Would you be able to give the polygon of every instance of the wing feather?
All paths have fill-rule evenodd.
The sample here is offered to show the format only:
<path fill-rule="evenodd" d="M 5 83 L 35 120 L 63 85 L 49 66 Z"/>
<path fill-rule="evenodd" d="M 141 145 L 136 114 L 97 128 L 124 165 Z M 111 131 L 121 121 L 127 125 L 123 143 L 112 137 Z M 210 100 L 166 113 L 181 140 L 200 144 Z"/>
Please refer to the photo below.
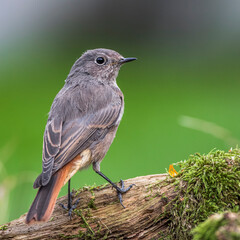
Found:
<path fill-rule="evenodd" d="M 58 119 L 54 119 L 50 121 L 49 121 L 46 127 L 44 135 L 43 150 L 43 160 L 42 169 L 41 185 L 45 186 L 49 181 L 52 174 L 52 170 L 54 163 L 54 159 L 57 154 L 59 151 L 61 144 L 61 143 L 62 121 Z"/>
<path fill-rule="evenodd" d="M 89 147 L 94 143 L 103 139 L 107 133 L 109 128 L 114 125 L 119 115 L 121 109 L 121 105 L 117 106 L 113 106 L 109 105 L 108 107 L 101 110 L 94 114 L 91 114 L 81 119 L 75 119 L 73 124 L 69 123 L 63 126 L 63 130 L 66 134 L 62 136 L 62 144 L 59 152 L 55 158 L 53 169 L 53 173 L 57 171 L 57 170 L 61 168 L 84 150 Z"/>

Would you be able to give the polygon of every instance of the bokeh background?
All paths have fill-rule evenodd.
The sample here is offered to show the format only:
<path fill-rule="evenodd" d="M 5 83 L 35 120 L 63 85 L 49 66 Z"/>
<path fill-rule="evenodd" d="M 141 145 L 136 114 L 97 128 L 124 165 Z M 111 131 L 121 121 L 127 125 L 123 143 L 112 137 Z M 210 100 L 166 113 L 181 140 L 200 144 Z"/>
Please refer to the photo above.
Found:
<path fill-rule="evenodd" d="M 114 142 L 101 166 L 103 172 L 114 181 L 150 174 L 164 173 L 171 163 L 186 159 L 191 154 L 197 152 L 206 153 L 214 148 L 226 150 L 240 143 L 240 4 L 238 0 L 223 1 L 199 1 L 160 0 L 143 1 L 139 0 L 125 1 L 98 0 L 83 1 L 44 0 L 40 1 L 24 0 L 1 0 L 0 5 L 0 142 L 0 224 L 18 217 L 29 209 L 37 190 L 32 189 L 32 183 L 41 171 L 42 137 L 51 104 L 56 94 L 60 90 L 73 63 L 85 50 L 102 47 L 116 50 L 126 57 L 137 57 L 138 61 L 127 64 L 121 70 L 117 82 L 125 95 L 125 113 Z M 102 184 L 106 182 L 90 168 L 73 176 L 72 187 L 77 188 L 85 185 Z M 67 192 L 66 185 L 59 194 L 64 196 Z"/>

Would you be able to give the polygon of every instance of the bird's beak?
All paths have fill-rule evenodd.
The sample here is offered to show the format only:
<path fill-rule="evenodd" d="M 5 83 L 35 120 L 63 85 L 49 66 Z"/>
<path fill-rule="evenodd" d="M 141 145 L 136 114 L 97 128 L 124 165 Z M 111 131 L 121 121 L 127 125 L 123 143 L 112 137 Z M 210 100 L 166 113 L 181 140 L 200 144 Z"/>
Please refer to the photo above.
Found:
<path fill-rule="evenodd" d="M 137 60 L 137 58 L 130 57 L 128 58 L 122 58 L 119 62 L 120 64 L 124 64 L 124 63 L 132 61 Z"/>

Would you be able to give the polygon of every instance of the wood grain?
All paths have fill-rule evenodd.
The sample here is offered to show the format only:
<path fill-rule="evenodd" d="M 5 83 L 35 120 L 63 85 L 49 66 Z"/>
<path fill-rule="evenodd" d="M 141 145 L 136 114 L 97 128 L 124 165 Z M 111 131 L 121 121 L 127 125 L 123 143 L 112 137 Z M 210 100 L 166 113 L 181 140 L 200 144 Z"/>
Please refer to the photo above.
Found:
<path fill-rule="evenodd" d="M 125 181 L 125 186 L 132 184 L 137 184 L 130 191 L 123 195 L 123 203 L 126 208 L 124 209 L 119 202 L 117 196 L 116 191 L 109 185 L 93 188 L 83 189 L 80 193 L 76 193 L 74 199 L 81 198 L 71 221 L 69 218 L 67 212 L 58 205 L 60 203 L 67 204 L 67 195 L 58 199 L 53 214 L 53 216 L 49 222 L 29 226 L 24 223 L 26 213 L 18 219 L 6 224 L 6 230 L 0 230 L 0 239 L 54 239 L 156 239 L 164 235 L 166 229 L 169 222 L 168 218 L 162 214 L 166 209 L 167 205 L 176 195 L 172 186 L 167 184 L 161 184 L 166 178 L 167 174 L 159 174 L 157 175 L 151 175 L 133 178 Z"/>

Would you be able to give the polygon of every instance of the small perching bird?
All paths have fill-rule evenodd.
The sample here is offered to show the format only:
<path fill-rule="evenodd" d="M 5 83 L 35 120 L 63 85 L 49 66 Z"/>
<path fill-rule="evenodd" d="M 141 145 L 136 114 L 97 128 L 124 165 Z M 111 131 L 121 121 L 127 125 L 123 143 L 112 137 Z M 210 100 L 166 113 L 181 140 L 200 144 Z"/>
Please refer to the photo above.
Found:
<path fill-rule="evenodd" d="M 117 75 L 122 64 L 135 60 L 137 58 L 125 58 L 115 51 L 106 49 L 94 49 L 86 52 L 75 62 L 65 82 L 64 86 L 56 96 L 51 107 L 44 134 L 42 164 L 42 172 L 37 178 L 34 183 L 34 188 L 39 188 L 38 192 L 31 206 L 26 218 L 26 224 L 42 221 L 48 221 L 53 211 L 59 191 L 68 181 L 68 207 L 62 206 L 69 211 L 70 218 L 72 210 L 76 207 L 78 200 L 73 205 L 70 190 L 70 179 L 77 171 L 86 168 L 92 164 L 94 171 L 108 181 L 116 190 L 121 204 L 122 204 L 122 194 L 131 189 L 132 185 L 125 189 L 123 182 L 121 188 L 115 184 L 100 171 L 100 164 L 107 152 L 114 138 L 124 111 L 124 97 L 116 82 Z"/>

